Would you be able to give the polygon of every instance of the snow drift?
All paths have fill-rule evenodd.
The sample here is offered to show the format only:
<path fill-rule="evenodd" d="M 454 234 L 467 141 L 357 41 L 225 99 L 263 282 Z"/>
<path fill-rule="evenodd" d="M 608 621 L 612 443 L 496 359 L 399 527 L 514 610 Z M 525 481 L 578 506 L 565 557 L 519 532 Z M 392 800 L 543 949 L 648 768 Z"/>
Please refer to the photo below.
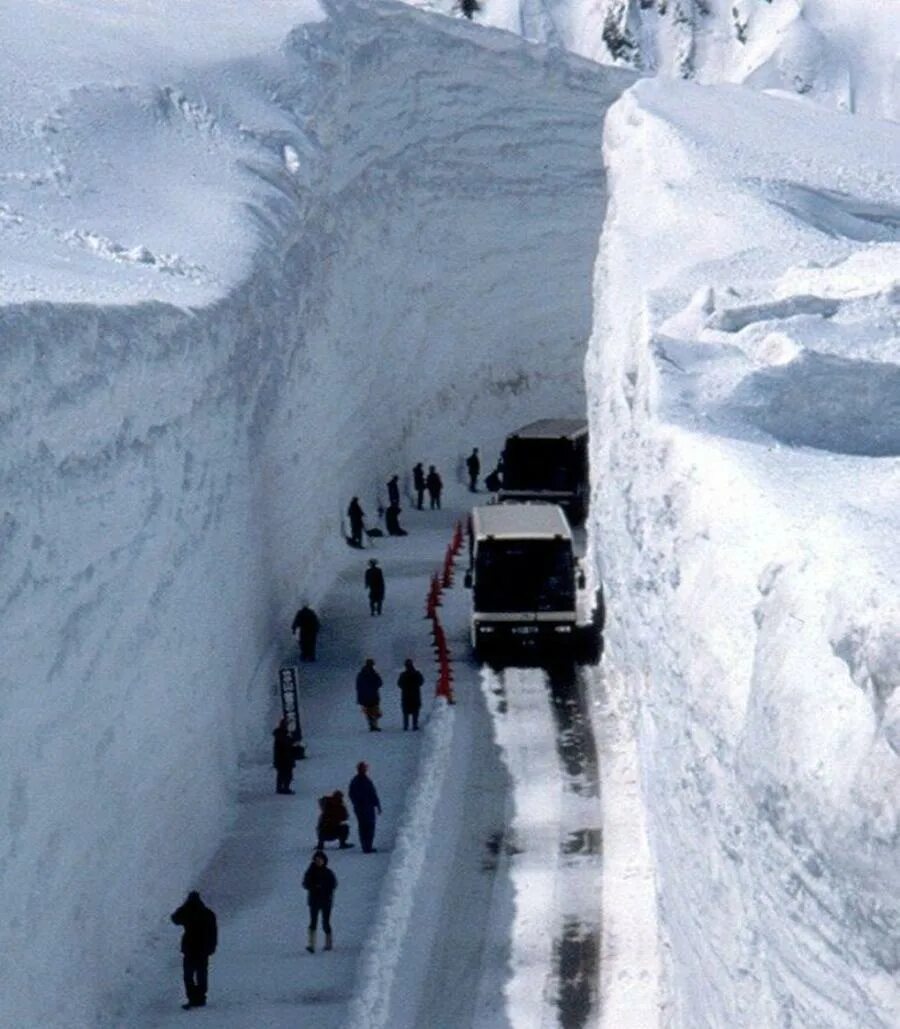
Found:
<path fill-rule="evenodd" d="M 756 89 L 776 90 L 812 98 L 826 106 L 896 119 L 900 114 L 900 82 L 896 44 L 900 31 L 900 10 L 892 0 L 653 0 L 495 0 L 485 5 L 481 20 L 537 40 L 549 42 L 601 62 L 622 64 L 652 74 L 691 79 L 704 83 L 744 83 Z"/>
<path fill-rule="evenodd" d="M 725 87 L 706 88 L 644 80 L 626 94 L 607 118 L 605 146 L 611 194 L 596 276 L 597 317 L 587 367 L 594 452 L 591 530 L 593 552 L 608 592 L 608 657 L 639 697 L 643 772 L 677 1025 L 883 1027 L 896 1024 L 900 871 L 896 853 L 900 834 L 900 633 L 898 527 L 900 496 L 897 300 L 900 136 L 897 126 Z"/>
<path fill-rule="evenodd" d="M 300 595 L 315 602 L 329 579 L 343 511 L 352 493 L 371 498 L 389 473 L 429 454 L 452 469 L 468 445 L 466 426 L 514 423 L 525 404 L 537 415 L 576 412 L 584 402 L 579 369 L 591 318 L 590 274 L 605 198 L 599 145 L 604 111 L 632 77 L 398 6 L 353 7 L 273 4 L 271 19 L 200 4 L 153 13 L 136 3 L 115 15 L 102 4 L 81 3 L 71 14 L 22 2 L 22 49 L 4 56 L 0 227 L 2 372 L 2 674 L 0 697 L 5 774 L 0 787 L 8 821 L 0 869 L 5 914 L 0 946 L 18 959 L 7 969 L 0 1021 L 12 1025 L 87 1025 L 117 976 L 110 973 L 210 857 L 230 814 L 235 760 L 262 745 L 273 646 Z M 29 59 L 41 70 L 26 86 Z"/>

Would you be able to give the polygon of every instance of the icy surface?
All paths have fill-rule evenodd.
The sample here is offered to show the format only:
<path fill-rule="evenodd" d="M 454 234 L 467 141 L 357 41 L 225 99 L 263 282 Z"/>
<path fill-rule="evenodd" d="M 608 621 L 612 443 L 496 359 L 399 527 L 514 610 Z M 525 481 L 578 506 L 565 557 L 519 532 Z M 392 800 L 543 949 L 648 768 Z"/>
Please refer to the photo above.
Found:
<path fill-rule="evenodd" d="M 588 360 L 589 408 L 596 442 L 591 526 L 596 558 L 608 592 L 610 659 L 639 697 L 643 770 L 677 1025 L 892 1027 L 900 1014 L 897 980 L 900 877 L 900 751 L 898 745 L 900 630 L 900 483 L 897 198 L 900 193 L 900 132 L 894 124 L 838 115 L 728 87 L 702 88 L 644 81 L 627 93 L 608 117 L 605 144 L 612 195 L 595 279 L 598 315 Z"/>

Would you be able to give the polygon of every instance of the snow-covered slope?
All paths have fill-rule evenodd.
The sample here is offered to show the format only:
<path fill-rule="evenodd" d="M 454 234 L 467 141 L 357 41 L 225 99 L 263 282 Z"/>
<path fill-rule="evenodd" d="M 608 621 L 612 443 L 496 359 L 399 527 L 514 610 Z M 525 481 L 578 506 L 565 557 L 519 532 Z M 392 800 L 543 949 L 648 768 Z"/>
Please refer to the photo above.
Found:
<path fill-rule="evenodd" d="M 691 78 L 704 83 L 741 82 L 759 89 L 775 89 L 812 97 L 826 105 L 893 118 L 900 118 L 900 68 L 896 43 L 900 35 L 900 7 L 892 0 L 567 0 L 490 0 L 479 17 L 488 24 L 501 26 L 530 38 L 551 42 L 598 61 L 624 64 L 652 74 Z"/>
<path fill-rule="evenodd" d="M 900 345 L 897 311 L 900 262 L 900 130 L 893 124 L 826 112 L 808 103 L 756 96 L 736 87 L 702 87 L 643 80 L 613 108 L 605 128 L 610 198 L 596 278 L 597 318 L 587 368 L 594 439 L 593 550 L 608 591 L 608 657 L 640 696 L 643 769 L 678 1026 L 889 1027 L 897 1024 L 900 802 Z"/>
<path fill-rule="evenodd" d="M 605 201 L 600 148 L 604 110 L 634 77 L 455 22 L 390 5 L 328 7 L 285 1 L 224 12 L 220 3 L 104 4 L 39 4 L 20 0 L 3 13 L 19 20 L 20 48 L 3 51 L 0 121 L 0 278 L 2 627 L 0 804 L 9 820 L 0 848 L 1 948 L 8 956 L 0 1015 L 3 1025 L 86 1026 L 128 954 L 209 858 L 231 811 L 237 754 L 266 746 L 272 646 L 301 595 L 315 602 L 330 579 L 342 511 L 355 492 L 371 512 L 379 483 L 427 456 L 452 479 L 463 454 L 485 432 L 543 414 L 576 413 L 584 401 L 579 365 L 591 320 L 590 274 Z"/>

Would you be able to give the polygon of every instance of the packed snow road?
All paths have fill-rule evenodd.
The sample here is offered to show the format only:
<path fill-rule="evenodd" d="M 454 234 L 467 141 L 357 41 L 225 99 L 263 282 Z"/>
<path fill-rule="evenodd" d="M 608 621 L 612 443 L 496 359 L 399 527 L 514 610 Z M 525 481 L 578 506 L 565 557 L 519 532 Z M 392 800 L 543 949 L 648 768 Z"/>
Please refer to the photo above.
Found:
<path fill-rule="evenodd" d="M 465 633 L 469 594 L 459 585 L 444 593 L 442 616 L 453 642 L 456 702 L 452 708 L 427 696 L 423 733 L 402 732 L 394 679 L 405 656 L 413 656 L 426 673 L 429 692 L 435 678 L 423 605 L 429 578 L 463 509 L 406 514 L 410 537 L 378 540 L 363 552 L 350 551 L 320 609 L 324 627 L 315 664 L 301 664 L 301 715 L 309 757 L 297 766 L 293 798 L 274 795 L 266 727 L 261 728 L 258 755 L 242 770 L 240 807 L 230 832 L 197 886 L 219 913 L 221 946 L 213 961 L 207 1018 L 225 1029 L 294 1027 L 299 1016 L 309 1026 L 479 1027 L 560 1026 L 569 1029 L 595 1024 L 600 976 L 602 833 L 598 761 L 589 708 L 595 670 L 549 675 L 540 668 L 508 668 L 498 674 L 470 660 Z M 373 855 L 326 848 L 339 881 L 333 954 L 305 954 L 305 908 L 299 881 L 313 848 L 317 796 L 344 787 L 360 759 L 368 760 L 384 806 Z M 104 1026 L 163 1027 L 181 1025 L 175 930 L 148 938 L 146 955 L 130 970 L 128 995 L 112 999 Z M 365 656 L 373 656 L 383 677 L 383 733 L 372 737 L 353 698 L 353 677 Z M 362 569 L 374 554 L 385 569 L 388 587 L 383 617 L 370 617 L 362 587 Z M 285 647 L 280 660 L 294 663 L 294 651 Z"/>

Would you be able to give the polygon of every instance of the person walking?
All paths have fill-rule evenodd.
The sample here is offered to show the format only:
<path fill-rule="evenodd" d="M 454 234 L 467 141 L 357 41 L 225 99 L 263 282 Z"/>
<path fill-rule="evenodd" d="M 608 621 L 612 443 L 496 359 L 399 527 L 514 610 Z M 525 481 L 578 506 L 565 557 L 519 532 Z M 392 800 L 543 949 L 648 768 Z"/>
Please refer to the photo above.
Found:
<path fill-rule="evenodd" d="M 385 592 L 385 582 L 383 572 L 376 559 L 370 559 L 364 577 L 364 584 L 369 594 L 370 614 L 373 616 L 382 614 L 382 608 Z"/>
<path fill-rule="evenodd" d="M 380 699 L 380 689 L 384 683 L 376 669 L 374 659 L 367 658 L 356 679 L 356 687 L 357 701 L 367 720 L 370 731 L 381 731 L 378 722 L 381 718 Z"/>
<path fill-rule="evenodd" d="M 295 758 L 294 744 L 288 728 L 287 718 L 283 717 L 273 732 L 273 766 L 276 771 L 276 794 L 293 794 L 294 792 L 291 788 Z"/>
<path fill-rule="evenodd" d="M 305 873 L 302 884 L 307 893 L 310 916 L 307 951 L 315 954 L 318 920 L 321 913 L 325 941 L 324 951 L 333 950 L 333 940 L 331 922 L 331 914 L 334 894 L 338 884 L 336 876 L 328 867 L 328 859 L 323 850 L 317 849 L 313 855 L 312 860 Z"/>
<path fill-rule="evenodd" d="M 406 659 L 404 663 L 404 669 L 398 677 L 397 684 L 401 691 L 401 705 L 403 717 L 403 730 L 407 731 L 411 720 L 413 730 L 418 730 L 418 719 L 421 708 L 421 689 L 424 683 L 424 678 L 411 659 Z"/>
<path fill-rule="evenodd" d="M 430 506 L 432 510 L 441 508 L 441 496 L 443 485 L 442 480 L 434 465 L 430 465 L 428 474 L 425 481 L 426 488 L 429 494 Z"/>
<path fill-rule="evenodd" d="M 314 610 L 304 603 L 295 616 L 291 628 L 292 633 L 297 635 L 300 652 L 301 661 L 315 661 L 316 655 L 316 642 L 320 627 L 320 621 Z"/>
<path fill-rule="evenodd" d="M 469 488 L 470 492 L 477 492 L 477 482 L 480 472 L 480 461 L 477 448 L 476 446 L 466 460 L 466 465 L 469 477 Z"/>
<path fill-rule="evenodd" d="M 368 776 L 368 764 L 362 761 L 357 764 L 357 773 L 349 784 L 348 793 L 357 820 L 360 842 L 364 853 L 374 853 L 377 849 L 373 846 L 376 821 L 376 811 L 379 816 L 382 810 L 376 788 Z"/>
<path fill-rule="evenodd" d="M 418 510 L 422 510 L 425 490 L 425 476 L 423 464 L 420 462 L 413 467 L 413 485 L 416 496 L 416 505 Z"/>
<path fill-rule="evenodd" d="M 349 541 L 351 545 L 361 549 L 362 545 L 362 539 L 364 527 L 364 521 L 365 515 L 357 497 L 353 496 L 347 510 L 347 516 L 349 520 L 350 530 L 350 536 Z"/>
<path fill-rule="evenodd" d="M 205 1006 L 208 988 L 208 965 L 210 956 L 215 953 L 217 946 L 217 921 L 214 912 L 204 904 L 198 891 L 191 891 L 184 902 L 171 916 L 171 921 L 182 928 L 181 951 L 183 958 L 183 977 L 187 1000 L 182 1006 L 185 1010 L 195 1007 Z"/>
<path fill-rule="evenodd" d="M 395 505 L 399 508 L 400 502 L 399 476 L 395 473 L 387 483 L 388 506 Z"/>
<path fill-rule="evenodd" d="M 349 831 L 349 815 L 343 800 L 343 794 L 339 789 L 330 794 L 319 798 L 320 814 L 317 825 L 317 850 L 324 850 L 324 842 L 338 839 L 340 849 L 348 849 L 354 845 L 348 841 Z"/>

